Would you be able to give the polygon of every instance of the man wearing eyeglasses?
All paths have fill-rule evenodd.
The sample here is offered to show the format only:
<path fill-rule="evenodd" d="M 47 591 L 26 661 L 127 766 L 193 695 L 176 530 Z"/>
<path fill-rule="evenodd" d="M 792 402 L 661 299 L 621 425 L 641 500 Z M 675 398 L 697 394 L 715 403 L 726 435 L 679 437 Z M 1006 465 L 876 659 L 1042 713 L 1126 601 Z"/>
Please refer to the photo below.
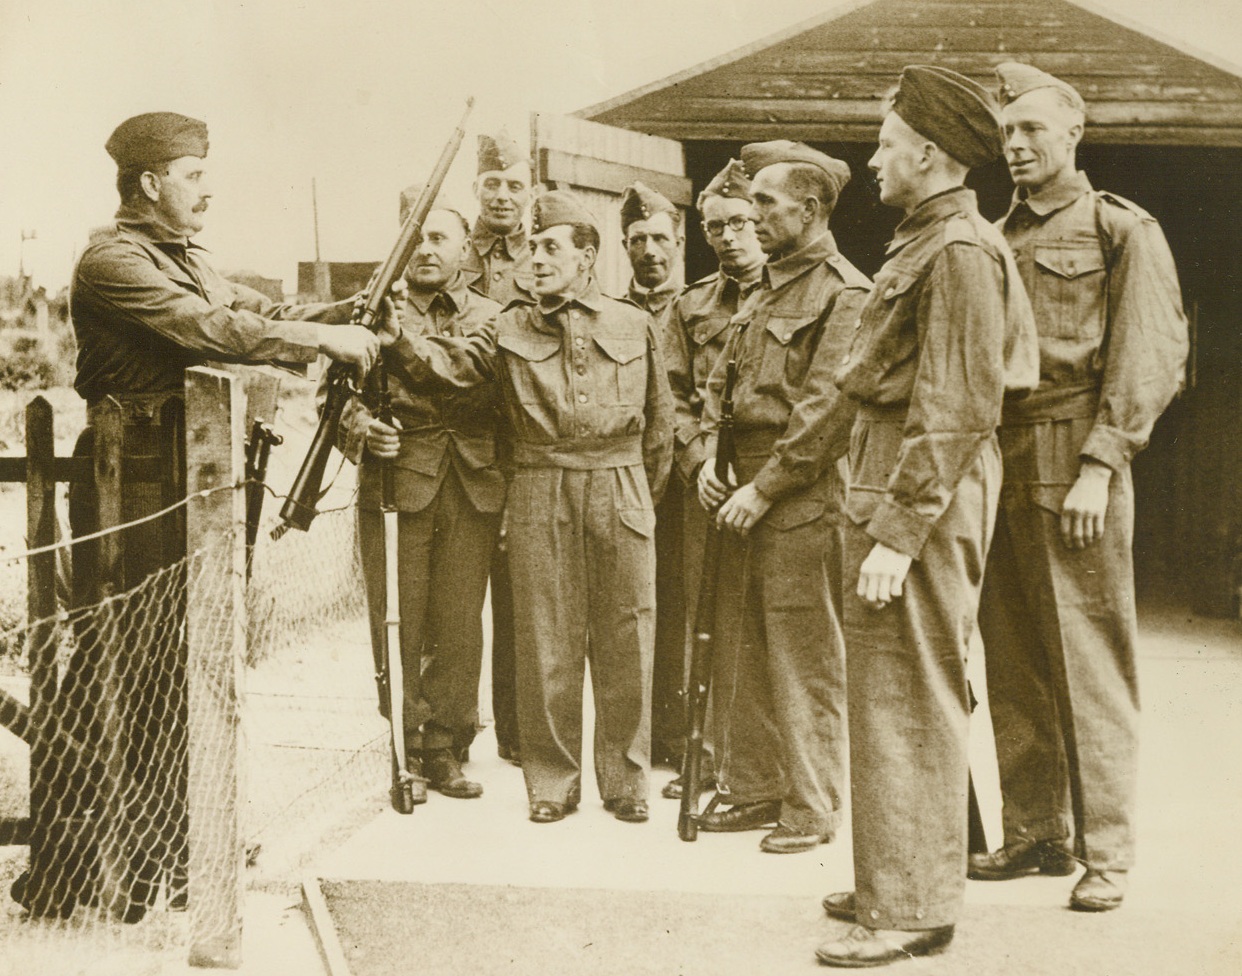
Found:
<path fill-rule="evenodd" d="M 849 346 L 871 282 L 838 251 L 828 220 L 850 175 L 848 165 L 802 144 L 783 140 L 743 146 L 741 161 L 752 178 L 750 215 L 758 241 L 768 258 L 758 287 L 733 318 L 727 345 L 708 382 L 703 413 L 707 441 L 698 479 L 700 502 L 727 532 L 722 551 L 713 688 L 719 798 L 730 807 L 700 817 L 703 831 L 738 831 L 776 827 L 761 840 L 760 849 L 774 854 L 813 851 L 836 836 L 845 777 L 845 660 L 841 623 L 841 524 L 845 487 L 833 461 L 845 453 L 853 411 L 834 385 L 833 375 Z M 714 430 L 719 418 L 726 356 L 738 362 L 735 402 L 736 467 L 732 485 L 723 484 L 714 474 Z"/>
<path fill-rule="evenodd" d="M 740 160 L 732 160 L 702 191 L 697 202 L 705 238 L 719 259 L 719 270 L 689 285 L 674 302 L 663 335 L 665 359 L 676 411 L 674 463 L 681 484 L 693 490 L 705 456 L 704 437 L 700 422 L 707 381 L 728 339 L 728 323 L 746 297 L 758 286 L 765 257 L 749 217 L 751 183 Z M 683 578 L 685 596 L 686 647 L 680 678 L 683 687 L 691 636 L 709 516 L 693 499 L 683 510 Z M 664 786 L 663 795 L 674 800 L 682 795 L 680 776 Z M 705 784 L 714 781 L 710 744 L 703 766 Z"/>
<path fill-rule="evenodd" d="M 657 605 L 655 646 L 652 680 L 652 703 L 651 760 L 654 765 L 674 766 L 681 758 L 682 709 L 679 697 L 683 679 L 685 602 L 682 525 L 684 506 L 680 482 L 672 479 L 657 507 L 655 536 Z M 638 180 L 623 192 L 620 215 L 625 246 L 633 273 L 626 297 L 652 315 L 660 335 L 684 280 L 682 253 L 684 242 L 681 212 L 666 197 Z"/>

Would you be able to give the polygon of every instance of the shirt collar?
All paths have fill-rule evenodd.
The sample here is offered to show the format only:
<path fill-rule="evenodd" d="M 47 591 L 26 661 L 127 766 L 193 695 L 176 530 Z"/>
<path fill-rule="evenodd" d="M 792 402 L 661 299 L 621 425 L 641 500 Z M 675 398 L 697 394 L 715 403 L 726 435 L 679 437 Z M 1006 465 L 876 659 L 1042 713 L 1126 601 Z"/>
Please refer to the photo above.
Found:
<path fill-rule="evenodd" d="M 545 317 L 551 317 L 569 305 L 577 304 L 593 312 L 597 313 L 602 310 L 604 302 L 596 278 L 592 275 L 581 293 L 572 299 L 566 299 L 561 296 L 547 296 L 551 300 L 546 304 L 541 300 L 538 307 Z"/>
<path fill-rule="evenodd" d="M 433 292 L 429 292 L 410 288 L 407 294 L 408 299 L 422 315 L 427 315 L 437 298 L 447 305 L 450 312 L 457 313 L 461 311 L 467 300 L 468 286 L 463 275 L 459 271 L 445 286 Z"/>
<path fill-rule="evenodd" d="M 938 193 L 921 202 L 897 227 L 892 240 L 886 250 L 886 254 L 893 254 L 921 235 L 927 228 L 953 214 L 963 212 L 977 211 L 977 198 L 974 191 L 963 186 L 958 186 Z"/>
<path fill-rule="evenodd" d="M 1081 171 L 1076 171 L 1067 176 L 1044 185 L 1033 192 L 1023 187 L 1016 187 L 1010 207 L 1005 217 L 1006 222 L 1016 209 L 1023 204 L 1037 216 L 1044 217 L 1065 208 L 1085 194 L 1091 191 L 1092 187 L 1087 175 Z"/>
<path fill-rule="evenodd" d="M 144 211 L 127 204 L 122 204 L 115 215 L 117 226 L 121 231 L 146 238 L 156 245 L 174 245 L 186 248 L 203 249 L 185 236 L 176 232 L 169 224 L 156 214 Z"/>
<path fill-rule="evenodd" d="M 481 220 L 477 220 L 471 234 L 471 238 L 476 251 L 481 255 L 487 255 L 499 241 L 503 241 L 505 250 L 508 257 L 515 260 L 520 256 L 523 248 L 527 246 L 527 233 L 523 223 L 520 223 L 514 231 L 502 238 L 486 227 Z"/>
<path fill-rule="evenodd" d="M 631 277 L 629 288 L 629 299 L 644 307 L 654 306 L 660 308 L 667 304 L 682 289 L 678 279 L 678 275 L 672 273 L 664 282 L 653 288 L 646 288 Z"/>
<path fill-rule="evenodd" d="M 799 250 L 774 261 L 770 261 L 764 265 L 762 272 L 763 280 L 771 290 L 780 288 L 838 252 L 834 237 L 830 231 L 826 232 Z"/>

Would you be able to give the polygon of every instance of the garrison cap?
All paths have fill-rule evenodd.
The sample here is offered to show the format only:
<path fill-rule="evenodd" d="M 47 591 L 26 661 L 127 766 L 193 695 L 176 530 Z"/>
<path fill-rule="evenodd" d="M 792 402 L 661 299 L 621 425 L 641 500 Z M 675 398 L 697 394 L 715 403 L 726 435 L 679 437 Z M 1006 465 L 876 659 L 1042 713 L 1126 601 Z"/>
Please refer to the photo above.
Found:
<path fill-rule="evenodd" d="M 848 164 L 799 142 L 787 140 L 774 140 L 765 142 L 747 144 L 742 147 L 741 156 L 746 171 L 752 179 L 764 168 L 780 163 L 802 163 L 816 167 L 826 174 L 835 197 L 848 182 L 851 174 Z"/>
<path fill-rule="evenodd" d="M 478 135 L 477 174 L 492 171 L 502 171 L 520 162 L 528 160 L 528 156 L 510 136 L 504 128 L 494 135 L 482 134 Z"/>
<path fill-rule="evenodd" d="M 912 128 L 935 143 L 960 162 L 973 169 L 1001 156 L 1004 145 L 997 105 L 992 95 L 974 81 L 951 70 L 936 66 L 914 65 L 903 69 L 892 110 Z"/>
<path fill-rule="evenodd" d="M 677 218 L 677 208 L 665 197 L 657 191 L 650 188 L 640 181 L 637 181 L 624 190 L 620 206 L 621 224 L 623 233 L 633 222 L 649 219 L 659 213 L 666 212 Z"/>
<path fill-rule="evenodd" d="M 598 234 L 599 228 L 597 220 L 576 195 L 564 190 L 552 190 L 542 194 L 534 200 L 531 210 L 531 234 L 542 233 L 552 227 L 564 224 L 582 224 L 593 227 Z"/>
<path fill-rule="evenodd" d="M 714 177 L 699 195 L 696 205 L 699 210 L 703 209 L 705 198 L 714 196 L 751 201 L 751 181 L 741 160 L 731 159 L 727 165 Z"/>
<path fill-rule="evenodd" d="M 131 117 L 116 127 L 104 147 L 120 169 L 157 164 L 184 156 L 206 157 L 208 149 L 207 127 L 204 122 L 173 112 L 153 112 Z"/>
<path fill-rule="evenodd" d="M 424 187 L 423 183 L 414 183 L 401 191 L 399 199 L 399 220 L 403 225 L 411 210 L 416 206 Z M 460 209 L 440 194 L 433 202 L 430 212 L 440 210 L 452 212 L 460 217 L 468 227 L 468 222 Z"/>
<path fill-rule="evenodd" d="M 1000 82 L 999 99 L 1002 106 L 1007 105 L 1028 92 L 1042 88 L 1052 88 L 1067 94 L 1074 107 L 1081 111 L 1085 111 L 1085 103 L 1080 94 L 1074 87 L 1056 77 L 1030 65 L 1016 62 L 1006 62 L 996 66 L 995 71 Z"/>

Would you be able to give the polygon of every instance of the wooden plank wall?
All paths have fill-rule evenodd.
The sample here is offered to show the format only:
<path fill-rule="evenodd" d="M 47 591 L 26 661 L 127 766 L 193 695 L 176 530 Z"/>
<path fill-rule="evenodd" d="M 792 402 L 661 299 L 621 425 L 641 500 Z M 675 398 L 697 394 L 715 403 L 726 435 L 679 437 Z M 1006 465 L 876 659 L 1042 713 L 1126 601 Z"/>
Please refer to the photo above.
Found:
<path fill-rule="evenodd" d="M 991 89 L 996 83 L 991 68 L 1006 60 L 1027 60 L 1075 84 L 1089 104 L 1088 141 L 1112 143 L 1242 146 L 1242 79 L 1159 42 L 1066 2 L 1025 0 L 881 0 L 755 54 L 601 113 L 598 121 L 680 139 L 762 139 L 783 137 L 817 141 L 871 141 L 878 125 L 880 100 L 907 63 L 934 63 L 967 74 Z"/>
<path fill-rule="evenodd" d="M 623 246 L 619 207 L 621 193 L 627 184 L 649 172 L 678 180 L 669 189 L 682 185 L 684 192 L 672 201 L 689 203 L 689 181 L 685 179 L 684 149 L 678 142 L 571 117 L 533 113 L 531 120 L 532 149 L 540 169 L 536 179 L 544 180 L 548 177 L 542 170 L 550 152 L 570 155 L 614 165 L 591 168 L 580 165 L 578 173 L 594 172 L 596 186 L 574 184 L 566 187 L 579 195 L 597 218 L 601 232 L 601 252 L 597 265 L 597 276 L 604 293 L 624 296 L 630 277 L 630 266 Z"/>

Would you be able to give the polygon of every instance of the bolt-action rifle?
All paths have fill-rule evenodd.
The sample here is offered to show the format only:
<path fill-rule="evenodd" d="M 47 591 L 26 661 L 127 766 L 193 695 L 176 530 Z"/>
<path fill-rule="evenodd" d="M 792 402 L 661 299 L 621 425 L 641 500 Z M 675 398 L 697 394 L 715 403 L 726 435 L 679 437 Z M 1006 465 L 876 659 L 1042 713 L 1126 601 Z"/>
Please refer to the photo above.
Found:
<path fill-rule="evenodd" d="M 325 399 L 316 431 L 290 492 L 281 509 L 280 522 L 272 532 L 272 539 L 278 539 L 292 527 L 306 532 L 317 513 L 316 506 L 322 496 L 322 483 L 341 417 L 348 401 L 358 390 L 353 381 L 351 366 L 335 363 L 328 368 Z M 378 329 L 383 302 L 394 283 L 404 271 L 419 243 L 422 225 L 432 207 L 454 158 L 464 138 L 464 127 L 473 105 L 470 97 L 461 120 L 443 150 L 431 175 L 403 224 L 396 244 L 373 278 L 364 303 L 354 311 L 352 322 L 373 329 Z"/>
<path fill-rule="evenodd" d="M 699 592 L 696 610 L 691 657 L 685 692 L 686 740 L 681 773 L 682 789 L 678 823 L 678 835 L 683 842 L 697 840 L 704 731 L 714 651 L 722 533 L 713 514 L 706 536 Z M 728 483 L 730 465 L 735 461 L 733 394 L 737 376 L 737 362 L 732 358 L 727 362 L 714 465 L 716 477 L 723 483 Z"/>

